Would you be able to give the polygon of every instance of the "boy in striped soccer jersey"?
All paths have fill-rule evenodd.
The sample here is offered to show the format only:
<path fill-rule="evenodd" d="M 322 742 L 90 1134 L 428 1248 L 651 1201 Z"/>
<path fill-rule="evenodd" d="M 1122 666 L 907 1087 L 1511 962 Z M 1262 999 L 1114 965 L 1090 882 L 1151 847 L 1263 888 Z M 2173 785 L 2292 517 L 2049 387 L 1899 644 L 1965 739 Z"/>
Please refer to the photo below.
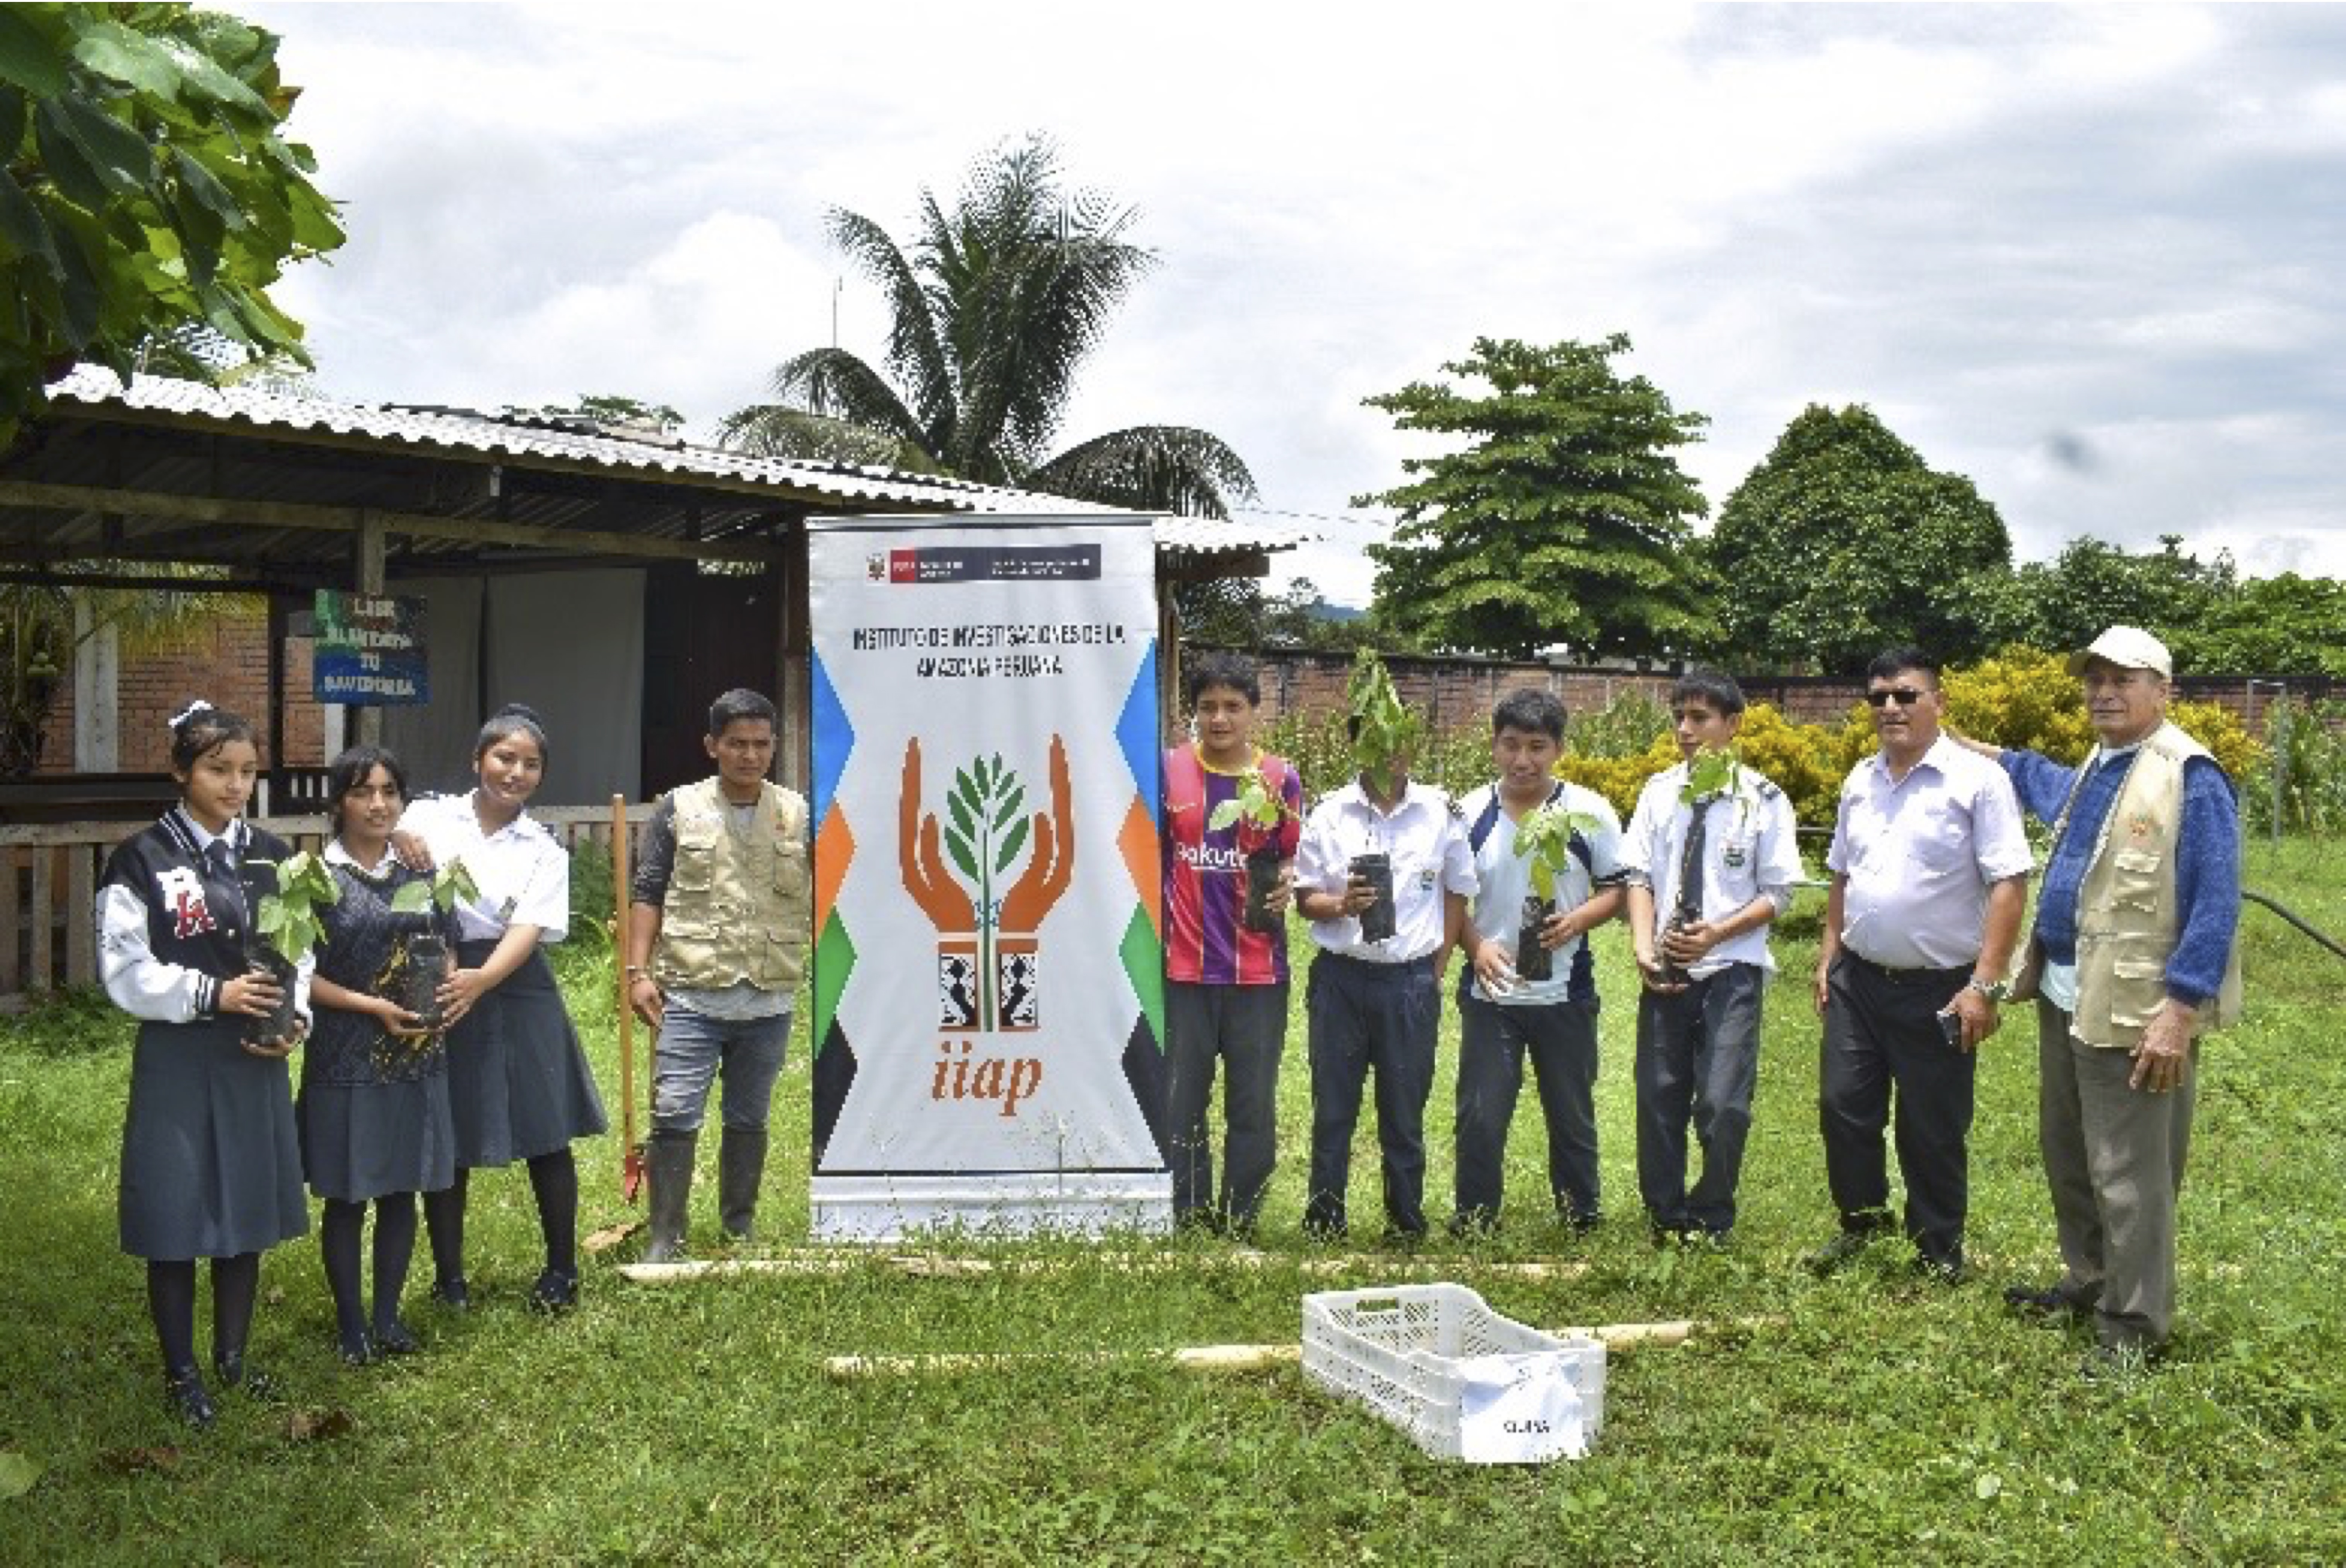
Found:
<path fill-rule="evenodd" d="M 1250 1234 L 1275 1161 L 1274 1106 L 1290 993 L 1285 924 L 1303 802 L 1301 780 L 1291 764 L 1260 750 L 1251 740 L 1260 689 L 1253 663 L 1239 656 L 1209 652 L 1189 662 L 1183 692 L 1193 720 L 1193 742 L 1165 754 L 1163 859 L 1167 979 L 1166 1014 L 1176 1221 Z M 1208 1115 L 1218 1058 L 1229 1064 L 1225 1084 L 1226 1153 L 1221 1204 L 1215 1204 L 1212 1143 Z M 1271 822 L 1246 813 L 1219 828 L 1211 824 L 1219 808 L 1238 800 L 1250 776 L 1269 799 Z M 1254 930 L 1246 917 L 1250 857 L 1263 863 L 1259 875 L 1271 880 L 1260 901 L 1270 918 Z"/>

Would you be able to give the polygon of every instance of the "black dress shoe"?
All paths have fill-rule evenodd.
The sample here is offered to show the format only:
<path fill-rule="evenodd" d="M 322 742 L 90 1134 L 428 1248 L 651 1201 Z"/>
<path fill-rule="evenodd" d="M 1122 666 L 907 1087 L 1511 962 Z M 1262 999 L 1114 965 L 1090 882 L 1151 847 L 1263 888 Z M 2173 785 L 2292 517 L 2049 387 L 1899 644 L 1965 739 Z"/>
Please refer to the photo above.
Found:
<path fill-rule="evenodd" d="M 444 1310 L 458 1313 L 467 1312 L 470 1307 L 469 1291 L 465 1281 L 461 1278 L 451 1280 L 435 1280 L 430 1293 L 433 1302 Z"/>
<path fill-rule="evenodd" d="M 217 1420 L 217 1409 L 199 1372 L 193 1367 L 176 1373 L 166 1373 L 164 1400 L 165 1409 L 194 1431 L 204 1431 L 212 1428 Z"/>
<path fill-rule="evenodd" d="M 574 1273 L 566 1273 L 549 1268 L 541 1273 L 526 1298 L 532 1310 L 549 1315 L 560 1314 L 576 1306 L 578 1291 L 578 1277 Z"/>
<path fill-rule="evenodd" d="M 339 1359 L 346 1367 L 358 1368 L 367 1366 L 374 1358 L 374 1348 L 366 1335 L 362 1333 L 354 1339 L 339 1339 L 337 1346 Z"/>
<path fill-rule="evenodd" d="M 2083 1319 L 2090 1313 L 2091 1308 L 2063 1292 L 2056 1285 L 2041 1288 L 2012 1286 L 2002 1293 L 2006 1306 L 2017 1314 L 2054 1327 L 2060 1327 Z"/>
<path fill-rule="evenodd" d="M 273 1403 L 282 1398 L 283 1392 L 275 1379 L 258 1369 L 249 1366 L 241 1353 L 228 1357 L 215 1357 L 215 1376 L 223 1387 L 237 1389 L 248 1399 L 259 1403 Z"/>
<path fill-rule="evenodd" d="M 421 1345 L 408 1328 L 396 1318 L 388 1323 L 377 1325 L 371 1335 L 373 1352 L 379 1358 L 394 1358 L 413 1355 L 420 1352 Z"/>

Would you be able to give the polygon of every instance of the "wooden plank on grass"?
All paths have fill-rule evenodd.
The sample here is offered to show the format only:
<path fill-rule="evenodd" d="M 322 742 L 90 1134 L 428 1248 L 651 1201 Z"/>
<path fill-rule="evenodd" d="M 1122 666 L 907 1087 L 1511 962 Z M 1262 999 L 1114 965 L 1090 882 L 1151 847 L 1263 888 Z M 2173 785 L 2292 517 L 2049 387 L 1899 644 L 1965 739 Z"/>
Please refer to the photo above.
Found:
<path fill-rule="evenodd" d="M 1203 1346 L 1167 1349 L 1007 1353 L 959 1353 L 890 1356 L 839 1356 L 825 1359 L 824 1369 L 831 1377 L 955 1375 L 1010 1369 L 1043 1362 L 1106 1364 L 1163 1360 L 1186 1369 L 1208 1372 L 1239 1372 L 1259 1370 L 1299 1361 L 1301 1349 L 1294 1343 L 1273 1344 Z M 1671 1320 L 1548 1330 L 1559 1339 L 1586 1334 L 1602 1342 L 1608 1352 L 1643 1348 L 1682 1346 L 1703 1327 L 1696 1320 Z"/>
<path fill-rule="evenodd" d="M 1308 1277 L 1375 1277 L 1384 1280 L 1403 1268 L 1419 1274 L 1472 1274 L 1542 1281 L 1570 1279 L 1585 1274 L 1587 1265 L 1578 1262 L 1549 1263 L 1534 1260 L 1478 1262 L 1454 1257 L 1405 1263 L 1384 1256 L 1286 1257 L 1252 1249 L 1208 1252 L 1172 1250 L 994 1258 L 934 1254 L 864 1252 L 848 1248 L 813 1248 L 761 1257 L 626 1264 L 617 1270 L 623 1278 L 639 1284 L 677 1284 L 732 1275 L 831 1276 L 873 1265 L 917 1278 L 964 1278 L 995 1274 L 1047 1275 L 1083 1269 L 1121 1271 L 1291 1268 Z"/>

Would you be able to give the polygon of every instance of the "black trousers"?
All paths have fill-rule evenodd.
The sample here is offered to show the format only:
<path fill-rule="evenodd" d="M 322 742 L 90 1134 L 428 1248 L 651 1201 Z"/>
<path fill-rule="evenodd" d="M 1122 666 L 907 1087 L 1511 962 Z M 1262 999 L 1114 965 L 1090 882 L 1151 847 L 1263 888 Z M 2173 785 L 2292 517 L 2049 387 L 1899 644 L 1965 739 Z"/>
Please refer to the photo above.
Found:
<path fill-rule="evenodd" d="M 1323 952 L 1314 957 L 1307 982 L 1308 1043 L 1313 1104 L 1311 1168 L 1305 1217 L 1306 1228 L 1327 1235 L 1344 1231 L 1352 1142 L 1367 1080 L 1373 1072 L 1376 1122 L 1382 1169 L 1382 1196 L 1389 1227 L 1399 1235 L 1418 1236 L 1426 1231 L 1423 1197 L 1425 1156 L 1423 1115 L 1433 1084 L 1440 998 L 1432 958 L 1382 964 Z"/>
<path fill-rule="evenodd" d="M 1959 1263 L 1968 1196 L 1967 1139 L 1974 1110 L 1975 1054 L 1948 1045 L 1937 1017 L 1966 983 L 1971 966 L 1942 971 L 1889 971 L 1843 949 L 1830 973 L 1821 1066 L 1821 1124 L 1831 1193 L 1845 1228 L 1861 1229 L 1887 1223 L 1889 1197 L 1882 1132 L 1891 1124 L 1894 1091 L 1894 1139 L 1906 1191 L 1904 1230 L 1925 1257 Z"/>

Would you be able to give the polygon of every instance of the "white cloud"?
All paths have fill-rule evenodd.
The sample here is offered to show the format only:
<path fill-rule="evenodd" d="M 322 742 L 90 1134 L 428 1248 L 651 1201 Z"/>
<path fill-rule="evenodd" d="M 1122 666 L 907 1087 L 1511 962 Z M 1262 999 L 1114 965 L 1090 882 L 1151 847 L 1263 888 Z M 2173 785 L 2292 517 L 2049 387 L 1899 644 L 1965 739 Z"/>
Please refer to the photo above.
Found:
<path fill-rule="evenodd" d="M 2346 479 L 2307 458 L 2342 445 L 2336 256 L 2346 248 L 2346 13 L 2333 7 L 1603 6 L 1198 5 L 1105 21 L 1096 7 L 1007 0 L 994 6 L 259 6 L 305 96 L 294 128 L 319 148 L 324 187 L 351 201 L 352 246 L 284 286 L 284 301 L 312 326 L 329 386 L 352 396 L 499 403 L 611 390 L 678 405 L 701 426 L 758 392 L 777 360 L 830 338 L 833 279 L 821 220 L 836 203 L 904 234 L 923 186 L 949 198 L 974 157 L 1033 130 L 1056 137 L 1069 177 L 1138 206 L 1137 237 L 1162 256 L 1079 385 L 1067 439 L 1140 422 L 1202 424 L 1234 443 L 1278 511 L 1346 515 L 1351 495 L 1391 487 L 1412 444 L 1361 398 L 1436 374 L 1480 333 L 1542 341 L 1631 333 L 1631 368 L 1714 422 L 1707 443 L 1680 455 L 1717 505 L 1806 402 L 1868 402 L 1936 465 L 1971 475 L 2034 555 L 2089 526 L 2139 547 L 2163 532 L 2231 540 L 2238 557 L 2346 562 Z M 1341 597 L 1366 595 L 1368 529 L 1343 524 L 1328 548 L 1292 563 Z M 873 354 L 885 326 L 877 293 L 852 277 L 838 301 L 846 345 Z M 2054 440 L 2084 440 L 2100 459 L 2089 473 L 2047 461 Z M 2257 435 L 2239 420 L 2277 420 L 2290 435 Z"/>

